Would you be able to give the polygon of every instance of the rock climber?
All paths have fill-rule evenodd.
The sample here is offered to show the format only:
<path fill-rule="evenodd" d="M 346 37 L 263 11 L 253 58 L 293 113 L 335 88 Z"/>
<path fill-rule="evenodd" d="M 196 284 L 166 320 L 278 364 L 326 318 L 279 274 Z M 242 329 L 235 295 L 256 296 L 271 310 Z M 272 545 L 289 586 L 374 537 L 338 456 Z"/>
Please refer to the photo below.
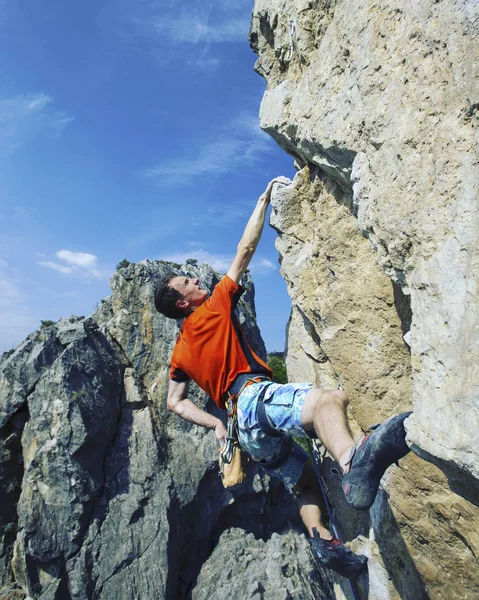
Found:
<path fill-rule="evenodd" d="M 366 510 L 373 504 L 381 478 L 387 468 L 408 453 L 403 422 L 409 412 L 390 418 L 368 435 L 355 443 L 346 416 L 348 397 L 344 391 L 318 389 L 307 383 L 276 384 L 270 381 L 272 371 L 252 350 L 240 326 L 234 310 L 243 291 L 240 282 L 254 254 L 262 233 L 273 185 L 288 185 L 290 180 L 280 177 L 271 181 L 258 200 L 238 245 L 236 254 L 226 274 L 216 286 L 210 297 L 208 290 L 202 289 L 197 278 L 170 274 L 161 279 L 155 292 L 155 306 L 159 312 L 172 319 L 185 319 L 171 358 L 167 408 L 187 421 L 214 430 L 218 442 L 223 446 L 227 433 L 223 421 L 197 407 L 187 396 L 188 382 L 193 379 L 223 410 L 228 396 L 237 397 L 237 424 L 239 444 L 266 472 L 281 479 L 287 488 L 298 497 L 300 515 L 308 532 L 315 556 L 321 564 L 350 579 L 355 577 L 365 569 L 367 558 L 355 554 L 330 533 L 322 521 L 319 487 L 307 453 L 291 437 L 318 437 L 337 462 L 342 470 L 342 487 L 347 501 L 357 509 Z"/>

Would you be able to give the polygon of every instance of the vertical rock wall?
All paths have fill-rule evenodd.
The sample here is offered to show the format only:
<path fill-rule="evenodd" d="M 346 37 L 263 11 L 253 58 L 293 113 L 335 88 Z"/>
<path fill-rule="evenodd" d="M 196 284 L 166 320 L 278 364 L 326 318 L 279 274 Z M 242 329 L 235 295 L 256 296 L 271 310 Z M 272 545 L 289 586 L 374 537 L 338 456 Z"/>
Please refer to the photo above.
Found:
<path fill-rule="evenodd" d="M 289 379 L 314 379 L 319 386 L 331 387 L 341 383 L 351 396 L 351 413 L 360 429 L 398 411 L 414 408 L 414 416 L 407 421 L 408 440 L 417 454 L 436 464 L 440 469 L 412 455 L 387 473 L 384 490 L 365 521 L 347 512 L 345 519 L 353 545 L 367 547 L 373 558 L 370 570 L 370 597 L 437 598 L 471 598 L 479 593 L 478 451 L 474 441 L 477 436 L 479 413 L 479 234 L 477 120 L 479 101 L 479 6 L 476 2 L 445 0 L 383 2 L 356 0 L 256 0 L 249 40 L 258 56 L 256 69 L 268 82 L 260 111 L 261 125 L 295 160 L 299 170 L 292 187 L 279 189 L 273 199 L 272 226 L 277 229 L 281 266 L 292 301 L 287 363 Z"/>

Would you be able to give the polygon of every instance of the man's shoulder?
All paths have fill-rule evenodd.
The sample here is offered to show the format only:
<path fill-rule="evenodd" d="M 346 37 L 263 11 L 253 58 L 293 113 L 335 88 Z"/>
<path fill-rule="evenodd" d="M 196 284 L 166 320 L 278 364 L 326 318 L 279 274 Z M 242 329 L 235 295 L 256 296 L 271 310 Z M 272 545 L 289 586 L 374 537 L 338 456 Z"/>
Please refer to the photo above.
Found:
<path fill-rule="evenodd" d="M 217 298 L 221 298 L 229 301 L 233 300 L 237 301 L 241 295 L 244 291 L 243 288 L 227 275 L 224 275 L 222 279 L 217 283 L 213 290 L 212 294 L 209 299 L 214 303 Z"/>

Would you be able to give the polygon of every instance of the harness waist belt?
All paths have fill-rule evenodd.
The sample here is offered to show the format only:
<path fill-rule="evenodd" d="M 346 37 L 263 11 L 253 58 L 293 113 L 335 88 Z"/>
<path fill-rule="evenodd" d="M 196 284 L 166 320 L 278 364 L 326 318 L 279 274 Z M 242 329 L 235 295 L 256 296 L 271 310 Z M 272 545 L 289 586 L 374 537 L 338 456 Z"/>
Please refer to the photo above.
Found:
<path fill-rule="evenodd" d="M 255 379 L 259 379 L 262 381 L 268 381 L 271 379 L 262 373 L 243 373 L 238 375 L 235 379 L 228 392 L 231 395 L 237 395 L 241 389 L 248 380 Z"/>

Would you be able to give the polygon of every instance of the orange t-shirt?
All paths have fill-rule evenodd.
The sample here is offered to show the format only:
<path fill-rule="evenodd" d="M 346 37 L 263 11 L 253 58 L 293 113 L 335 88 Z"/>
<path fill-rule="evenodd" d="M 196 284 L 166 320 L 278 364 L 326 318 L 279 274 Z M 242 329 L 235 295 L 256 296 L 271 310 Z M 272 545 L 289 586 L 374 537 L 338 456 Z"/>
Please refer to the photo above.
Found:
<path fill-rule="evenodd" d="M 246 339 L 234 311 L 238 301 L 244 290 L 228 276 L 224 276 L 222 280 L 216 285 L 211 296 L 185 319 L 171 358 L 170 377 L 173 381 L 182 382 L 192 379 L 213 399 L 220 408 L 225 408 L 225 394 L 239 373 L 260 373 L 270 377 L 272 373 L 268 366 L 253 352 Z"/>

